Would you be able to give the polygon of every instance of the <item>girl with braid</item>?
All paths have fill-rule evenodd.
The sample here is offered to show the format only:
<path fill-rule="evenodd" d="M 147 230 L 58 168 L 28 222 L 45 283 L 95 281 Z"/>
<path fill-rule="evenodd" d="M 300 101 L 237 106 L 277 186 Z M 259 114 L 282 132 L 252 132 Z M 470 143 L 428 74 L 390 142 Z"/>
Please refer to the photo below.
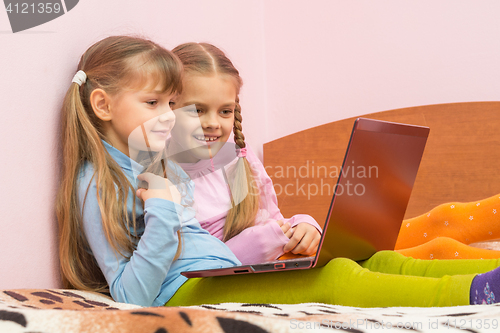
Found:
<path fill-rule="evenodd" d="M 185 90 L 175 102 L 177 124 L 173 131 L 168 151 L 196 183 L 195 200 L 198 204 L 197 217 L 205 229 L 226 243 L 241 261 L 246 264 L 259 263 L 272 260 L 287 252 L 309 255 L 313 254 L 318 245 L 321 229 L 310 215 L 296 215 L 289 219 L 284 219 L 277 206 L 277 199 L 270 179 L 260 162 L 246 145 L 241 124 L 242 118 L 238 95 L 242 82 L 238 71 L 220 49 L 205 43 L 187 43 L 176 47 L 173 51 L 183 63 L 186 76 L 184 80 Z M 421 259 L 463 259 L 500 258 L 500 252 L 468 246 L 470 243 L 500 238 L 500 228 L 496 222 L 500 213 L 500 195 L 476 202 L 444 204 L 421 216 L 405 221 L 402 225 L 396 249 L 401 254 Z M 233 129 L 236 154 L 229 134 Z"/>
<path fill-rule="evenodd" d="M 176 47 L 173 51 L 180 59 L 184 66 L 184 91 L 174 102 L 177 124 L 172 131 L 170 140 L 167 144 L 168 155 L 186 171 L 195 183 L 195 201 L 198 210 L 197 217 L 204 229 L 225 242 L 243 264 L 260 263 L 276 259 L 286 252 L 308 255 L 314 254 L 319 242 L 321 229 L 315 220 L 309 215 L 297 215 L 285 220 L 277 206 L 277 200 L 272 183 L 261 162 L 246 145 L 241 125 L 242 117 L 238 96 L 242 81 L 237 70 L 221 50 L 209 44 L 188 43 Z M 234 143 L 230 138 L 234 131 Z"/>
<path fill-rule="evenodd" d="M 270 180 L 261 163 L 246 145 L 241 129 L 242 118 L 238 95 L 242 82 L 237 70 L 221 50 L 212 45 L 204 43 L 186 43 L 173 49 L 173 53 L 179 57 L 184 67 L 183 92 L 173 100 L 176 123 L 167 142 L 167 155 L 184 169 L 195 183 L 194 203 L 201 226 L 226 243 L 242 263 L 251 263 L 274 259 L 285 252 L 312 254 L 317 246 L 320 228 L 310 215 L 298 215 L 285 220 L 277 207 L 277 199 Z M 189 279 L 165 305 L 190 305 L 219 302 L 282 303 L 318 302 L 366 307 L 377 306 L 437 306 L 493 302 L 493 285 L 500 287 L 499 260 L 416 260 L 392 251 L 380 251 L 366 261 L 358 263 L 344 258 L 334 259 L 323 267 L 308 270 Z M 234 142 L 229 138 L 234 132 Z M 287 286 L 287 292 L 283 292 L 283 286 Z"/>

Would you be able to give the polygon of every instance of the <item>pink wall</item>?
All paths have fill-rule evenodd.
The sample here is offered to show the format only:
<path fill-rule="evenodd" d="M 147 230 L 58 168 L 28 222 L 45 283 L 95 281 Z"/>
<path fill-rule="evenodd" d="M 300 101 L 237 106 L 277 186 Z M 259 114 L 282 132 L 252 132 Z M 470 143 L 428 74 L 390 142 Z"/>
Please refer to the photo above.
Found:
<path fill-rule="evenodd" d="M 74 9 L 58 19 L 24 32 L 12 35 L 5 11 L 0 8 L 0 86 L 2 161 L 1 168 L 3 188 L 0 199 L 3 220 L 0 224 L 0 288 L 38 288 L 59 287 L 53 205 L 57 175 L 56 161 L 59 109 L 63 95 L 75 71 L 79 56 L 92 43 L 110 34 L 139 34 L 147 36 L 169 48 L 186 41 L 208 41 L 222 47 L 237 65 L 245 82 L 241 96 L 244 120 L 244 131 L 252 147 L 260 153 L 263 143 L 294 132 L 342 118 L 395 108 L 426 104 L 500 99 L 500 46 L 498 42 L 500 1 L 438 1 L 308 1 L 289 0 L 255 1 L 210 0 L 126 2 L 119 0 L 82 0 Z"/>
<path fill-rule="evenodd" d="M 492 0 L 488 1 L 398 1 L 388 0 L 368 1 L 298 1 L 278 0 L 267 2 L 265 17 L 265 51 L 266 57 L 268 130 L 266 140 L 270 140 L 308 128 L 347 117 L 404 107 L 452 102 L 500 100 L 500 43 L 498 39 L 500 32 L 500 2 Z"/>

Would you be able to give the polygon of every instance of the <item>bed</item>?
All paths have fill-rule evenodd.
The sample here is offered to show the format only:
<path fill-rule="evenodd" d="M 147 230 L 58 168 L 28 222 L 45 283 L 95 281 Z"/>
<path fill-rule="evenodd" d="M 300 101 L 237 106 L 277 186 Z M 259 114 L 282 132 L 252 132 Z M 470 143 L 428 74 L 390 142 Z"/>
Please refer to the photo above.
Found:
<path fill-rule="evenodd" d="M 377 332 L 384 330 L 398 332 L 498 332 L 500 325 L 500 306 L 488 305 L 439 308 L 374 308 L 366 309 L 314 303 L 289 305 L 228 303 L 190 307 L 143 307 L 115 302 L 107 296 L 95 293 L 58 289 L 19 289 L 0 291 L 0 332 L 197 332 L 314 332 L 318 331 Z M 422 106 L 374 113 L 363 117 L 429 126 L 431 131 L 406 214 L 406 218 L 422 214 L 439 204 L 451 201 L 472 201 L 500 193 L 500 102 L 473 102 Z M 320 222 L 325 220 L 331 194 L 327 191 L 316 191 L 326 180 L 334 182 L 334 177 L 312 174 L 320 166 L 340 166 L 353 124 L 354 117 L 309 129 L 264 144 L 264 164 L 275 184 L 281 210 L 285 216 L 301 213 L 311 214 Z M 475 246 L 498 250 L 498 241 L 492 240 Z M 302 185 L 303 191 L 296 190 Z"/>

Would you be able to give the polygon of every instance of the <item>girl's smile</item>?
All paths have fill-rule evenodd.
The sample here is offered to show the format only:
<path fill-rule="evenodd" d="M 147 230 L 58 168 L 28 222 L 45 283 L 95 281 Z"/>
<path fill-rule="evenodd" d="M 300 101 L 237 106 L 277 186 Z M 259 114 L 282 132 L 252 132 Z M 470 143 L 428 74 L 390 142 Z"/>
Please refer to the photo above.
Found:
<path fill-rule="evenodd" d="M 194 138 L 199 141 L 208 143 L 211 142 L 217 141 L 220 137 L 221 136 L 207 136 L 203 135 L 199 136 L 194 135 Z"/>
<path fill-rule="evenodd" d="M 178 163 L 195 163 L 202 159 L 208 159 L 214 156 L 227 141 L 232 133 L 234 122 L 234 110 L 236 106 L 237 86 L 233 78 L 225 74 L 205 75 L 198 75 L 187 73 L 184 79 L 184 91 L 175 101 L 176 124 L 172 130 L 172 137 L 168 149 L 169 153 Z"/>
<path fill-rule="evenodd" d="M 160 136 L 168 136 L 171 130 L 171 128 L 169 125 L 167 128 L 163 129 L 156 129 L 151 130 L 151 132 Z"/>

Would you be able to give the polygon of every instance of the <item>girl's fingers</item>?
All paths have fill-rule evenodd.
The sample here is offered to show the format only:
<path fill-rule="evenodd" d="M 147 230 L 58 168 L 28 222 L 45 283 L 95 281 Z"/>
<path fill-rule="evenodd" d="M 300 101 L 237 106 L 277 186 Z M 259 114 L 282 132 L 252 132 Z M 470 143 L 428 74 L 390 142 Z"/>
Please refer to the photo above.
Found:
<path fill-rule="evenodd" d="M 291 227 L 290 223 L 284 223 L 281 225 L 281 229 L 283 233 L 284 233 L 287 238 L 291 238 L 293 234 L 293 229 Z"/>
<path fill-rule="evenodd" d="M 285 245 L 284 250 L 285 253 L 291 251 L 293 252 L 291 253 L 295 253 L 294 251 L 297 245 L 302 240 L 303 234 L 301 234 L 300 230 L 295 229 L 293 232 L 292 236 L 290 237 L 290 241 Z"/>
<path fill-rule="evenodd" d="M 302 254 L 309 246 L 311 241 L 310 237 L 307 233 L 303 233 L 298 240 L 296 245 L 291 251 L 292 253 L 297 254 Z"/>
<path fill-rule="evenodd" d="M 319 239 L 313 239 L 312 242 L 310 242 L 309 246 L 305 250 L 301 252 L 301 254 L 306 255 L 313 255 L 316 253 L 319 242 Z"/>
<path fill-rule="evenodd" d="M 297 254 L 311 255 L 315 253 L 317 249 L 321 235 L 313 226 L 306 223 L 300 223 L 293 228 L 293 235 L 288 243 L 284 248 L 285 252 L 291 251 L 292 253 Z"/>
<path fill-rule="evenodd" d="M 181 195 L 176 187 L 167 179 L 157 175 L 150 173 L 144 173 L 137 176 L 138 181 L 147 182 L 147 189 L 143 188 L 138 189 L 136 193 L 139 198 L 144 201 L 150 198 L 159 198 L 179 203 L 181 202 Z"/>
<path fill-rule="evenodd" d="M 285 253 L 289 252 L 294 249 L 295 249 L 296 245 L 298 244 L 297 240 L 292 237 L 288 243 L 284 246 L 283 250 Z"/>
<path fill-rule="evenodd" d="M 289 223 L 283 223 L 285 224 L 281 225 L 281 229 L 285 234 L 289 229 L 290 231 L 291 225 Z"/>
<path fill-rule="evenodd" d="M 142 195 L 145 190 L 146 189 L 140 188 L 136 191 L 136 193 L 137 197 L 142 200 L 142 198 L 143 200 Z"/>
<path fill-rule="evenodd" d="M 150 175 L 149 173 L 145 173 L 143 174 L 139 174 L 137 177 L 138 183 L 138 187 L 144 189 L 148 189 L 149 187 L 149 183 L 151 179 Z"/>
<path fill-rule="evenodd" d="M 147 181 L 147 177 L 148 178 L 153 174 L 149 173 L 141 173 L 143 174 L 139 174 L 137 177 L 137 179 L 143 181 Z"/>
<path fill-rule="evenodd" d="M 139 174 L 137 178 L 142 181 L 144 181 L 148 183 L 148 189 L 159 189 L 166 188 L 165 182 L 164 178 L 151 173 L 146 173 L 142 174 Z"/>
<path fill-rule="evenodd" d="M 311 255 L 315 253 L 317 249 L 321 236 L 319 232 L 312 226 L 308 225 L 300 241 L 296 247 L 292 249 L 292 253 L 296 254 Z"/>

